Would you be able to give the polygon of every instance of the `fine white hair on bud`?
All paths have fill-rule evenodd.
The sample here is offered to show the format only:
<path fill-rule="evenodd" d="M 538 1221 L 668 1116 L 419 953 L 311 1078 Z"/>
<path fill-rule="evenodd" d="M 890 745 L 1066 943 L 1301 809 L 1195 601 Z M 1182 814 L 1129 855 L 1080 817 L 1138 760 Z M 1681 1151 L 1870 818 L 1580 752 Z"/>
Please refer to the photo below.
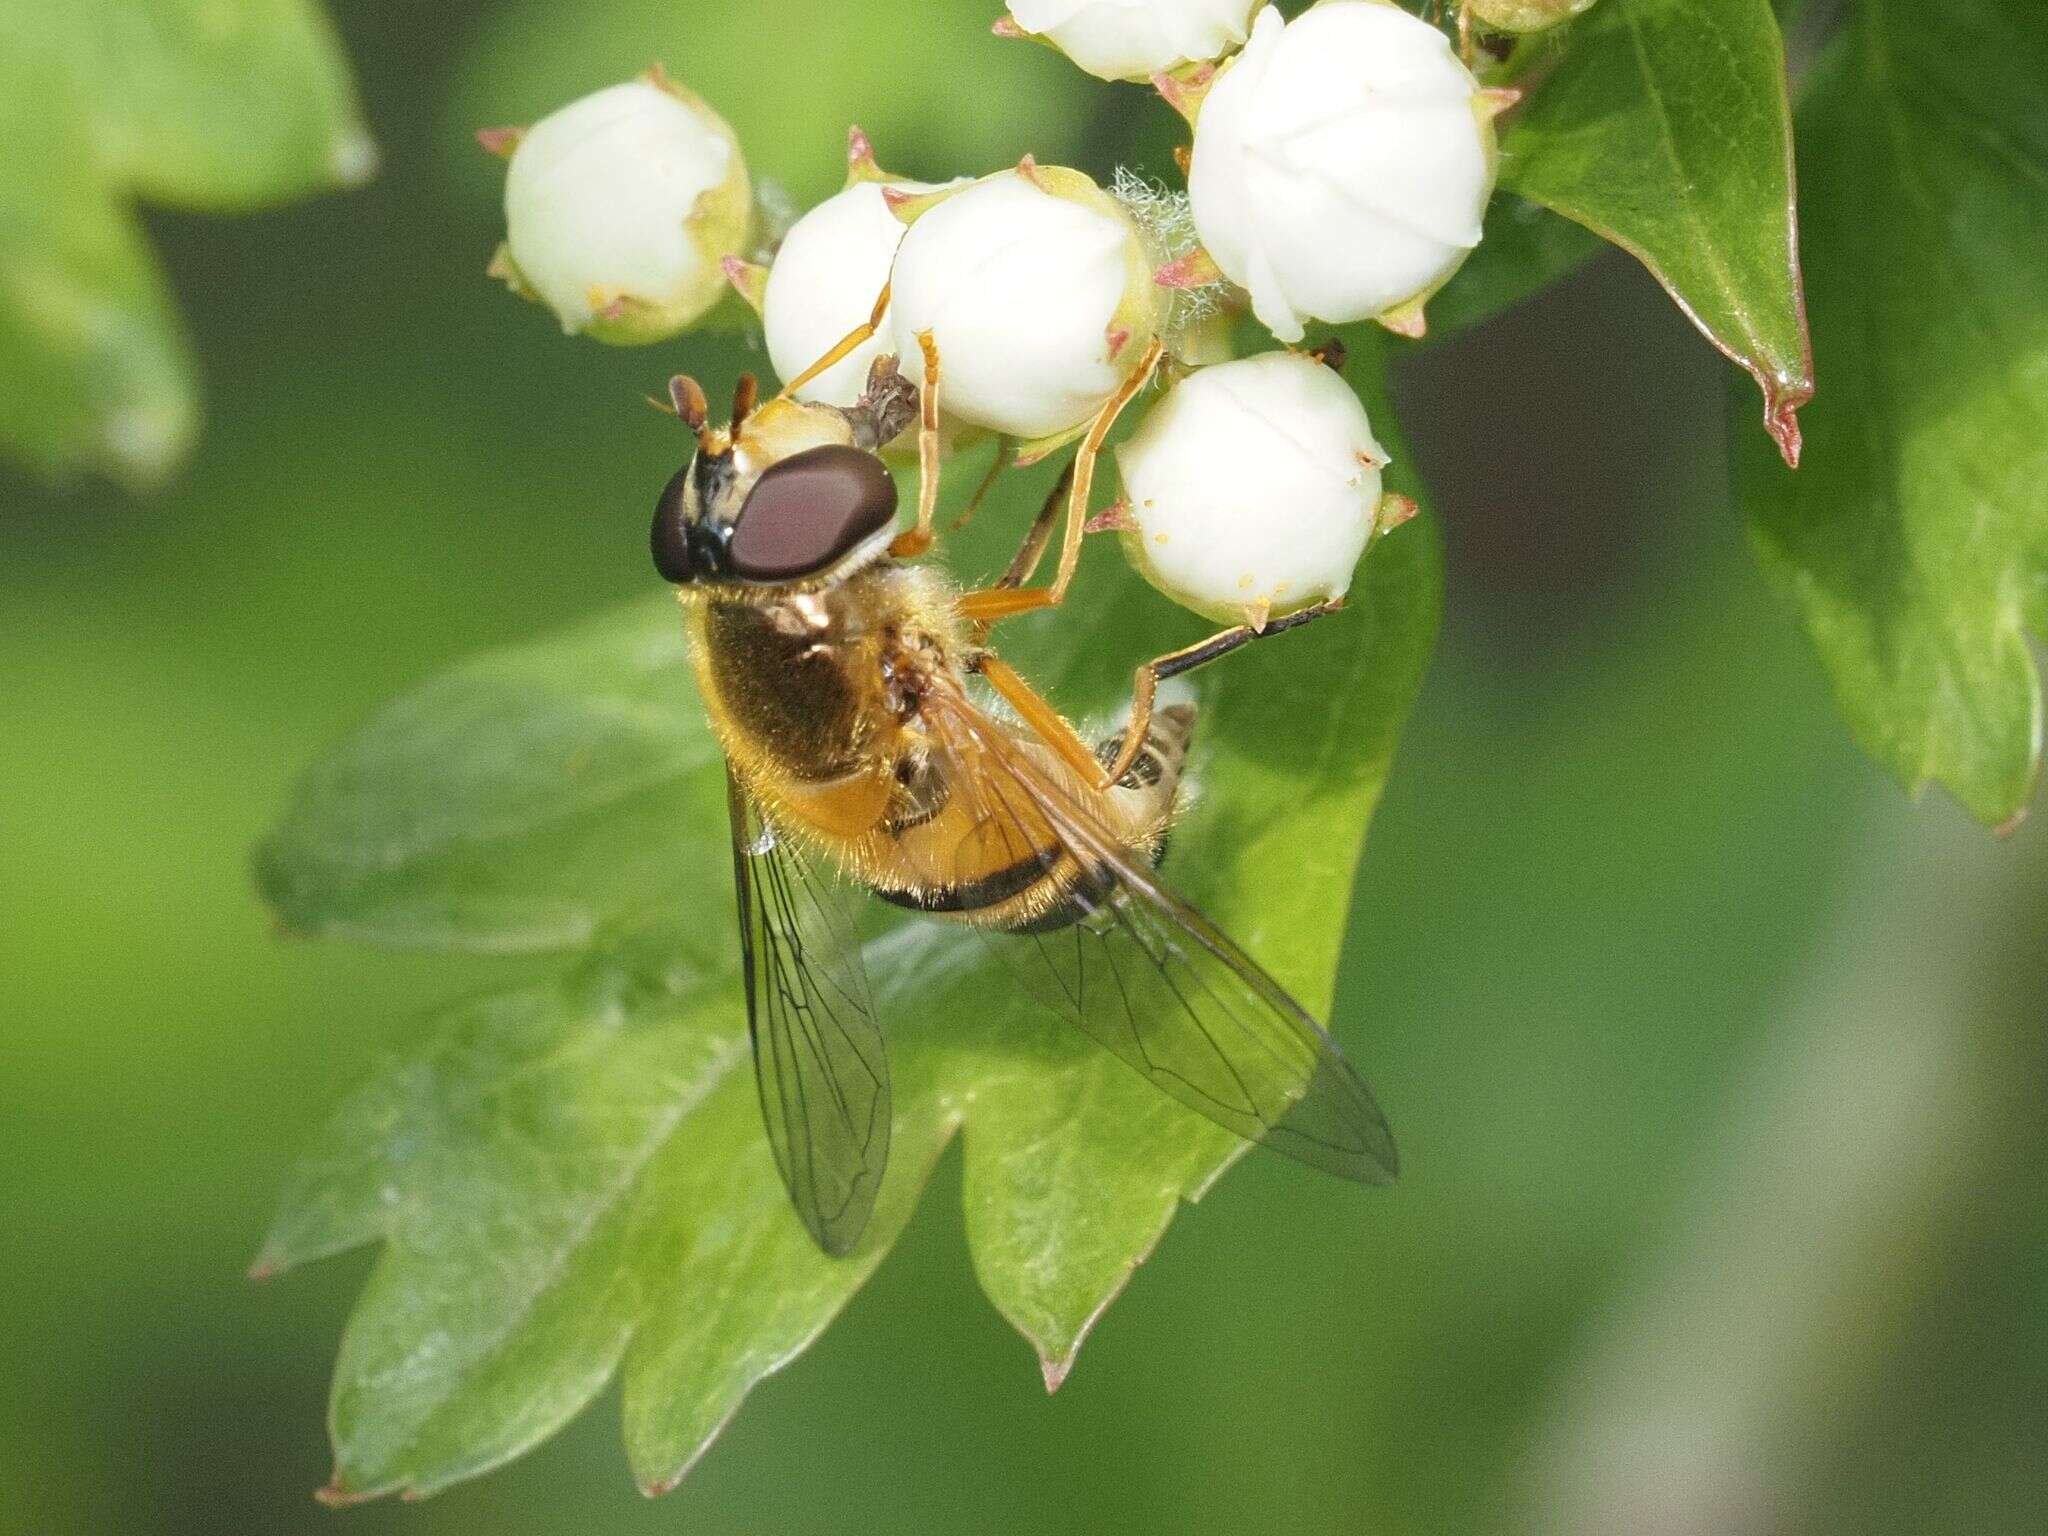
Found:
<path fill-rule="evenodd" d="M 1240 46 L 1247 37 L 1251 14 L 1263 0 L 1012 0 L 1011 17 L 1018 30 L 1050 42 L 1087 73 L 1106 80 L 1145 80 L 1188 63 L 1212 61 Z"/>
<path fill-rule="evenodd" d="M 1343 594 L 1380 518 L 1384 454 L 1358 398 L 1335 372 L 1308 355 L 1278 351 L 1198 369 L 1165 394 L 1116 453 L 1126 501 L 1120 516 L 1125 551 L 1142 576 L 1174 601 L 1224 623 L 1258 623 Z"/>
<path fill-rule="evenodd" d="M 1027 454 L 1081 428 L 1106 404 L 1132 372 L 1154 336 L 1156 300 L 1144 246 L 1129 216 L 1083 173 L 1027 164 L 898 208 L 911 221 L 894 265 L 891 333 L 905 374 L 916 378 L 920 363 L 919 332 L 931 331 L 941 362 L 941 410 L 954 421 L 1025 439 Z"/>
<path fill-rule="evenodd" d="M 876 300 L 887 283 L 905 228 L 884 200 L 884 185 L 915 191 L 930 190 L 922 184 L 857 181 L 803 215 L 790 229 L 768 272 L 762 306 L 763 334 L 772 365 L 781 379 L 794 379 L 871 316 Z M 875 357 L 896 349 L 886 314 L 878 334 L 795 392 L 803 400 L 846 406 L 858 399 Z"/>
<path fill-rule="evenodd" d="M 1245 50 L 1224 69 L 1198 105 L 1189 176 L 1193 213 L 1203 243 L 1222 272 L 1248 291 L 1257 317 L 1282 341 L 1299 341 L 1309 318 L 1337 324 L 1374 317 L 1405 334 L 1421 334 L 1423 304 L 1476 247 L 1495 172 L 1494 97 L 1484 94 L 1439 30 L 1385 0 L 1326 0 L 1289 23 L 1270 7 L 1258 16 Z"/>
<path fill-rule="evenodd" d="M 493 268 L 516 289 L 549 305 L 567 331 L 627 344 L 660 341 L 683 331 L 719 301 L 725 287 L 720 258 L 745 246 L 752 218 L 752 190 L 737 140 L 724 120 L 691 92 L 656 72 L 582 97 L 519 134 L 510 158 L 505 187 L 506 244 Z"/>

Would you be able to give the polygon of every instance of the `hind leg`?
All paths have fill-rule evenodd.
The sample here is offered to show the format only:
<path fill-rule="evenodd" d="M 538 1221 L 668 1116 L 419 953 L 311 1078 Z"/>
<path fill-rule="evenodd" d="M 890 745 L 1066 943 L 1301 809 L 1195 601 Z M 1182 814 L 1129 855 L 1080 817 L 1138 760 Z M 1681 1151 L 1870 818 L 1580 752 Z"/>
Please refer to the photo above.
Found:
<path fill-rule="evenodd" d="M 993 588 L 965 594 L 959 603 L 963 616 L 975 624 L 991 624 L 1018 614 L 1060 605 L 1078 566 L 1095 469 L 1109 433 L 1122 412 L 1150 381 L 1164 355 L 1164 344 L 1155 338 L 1137 367 L 1098 414 L 1072 460 L 1065 523 L 1056 573 L 1049 587 L 1024 587 L 1018 584 L 1032 575 L 1045 546 L 1040 541 L 1029 563 L 1015 577 Z"/>
<path fill-rule="evenodd" d="M 1129 764 L 1111 783 L 1123 789 L 1150 789 L 1160 782 L 1170 764 L 1176 773 L 1188 746 L 1197 714 L 1192 691 L 1182 696 L 1157 696 L 1143 719 L 1129 720 L 1096 743 L 1096 758 L 1106 773 L 1120 764 Z"/>
<path fill-rule="evenodd" d="M 1131 714 L 1115 758 L 1108 763 L 1107 773 L 1112 784 L 1124 778 L 1143 749 L 1151 729 L 1158 684 L 1165 679 L 1181 676 L 1237 650 L 1255 640 L 1274 635 L 1341 609 L 1342 598 L 1320 603 L 1268 623 L 1260 630 L 1245 624 L 1220 632 L 1208 639 L 1144 663 L 1134 671 Z"/>

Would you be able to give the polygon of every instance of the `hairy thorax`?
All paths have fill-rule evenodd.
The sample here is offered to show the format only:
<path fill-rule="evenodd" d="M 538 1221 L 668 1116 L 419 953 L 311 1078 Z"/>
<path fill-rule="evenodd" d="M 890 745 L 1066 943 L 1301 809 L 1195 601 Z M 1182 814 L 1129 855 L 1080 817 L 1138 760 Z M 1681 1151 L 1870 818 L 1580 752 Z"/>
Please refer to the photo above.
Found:
<path fill-rule="evenodd" d="M 923 774 L 924 746 L 916 714 L 925 677 L 949 663 L 953 641 L 950 593 L 928 571 L 882 564 L 826 589 L 782 595 L 761 603 L 711 602 L 693 611 L 691 629 L 698 680 L 722 744 L 745 784 L 780 822 L 834 844 L 876 833 Z M 858 864 L 851 848 L 834 849 Z"/>

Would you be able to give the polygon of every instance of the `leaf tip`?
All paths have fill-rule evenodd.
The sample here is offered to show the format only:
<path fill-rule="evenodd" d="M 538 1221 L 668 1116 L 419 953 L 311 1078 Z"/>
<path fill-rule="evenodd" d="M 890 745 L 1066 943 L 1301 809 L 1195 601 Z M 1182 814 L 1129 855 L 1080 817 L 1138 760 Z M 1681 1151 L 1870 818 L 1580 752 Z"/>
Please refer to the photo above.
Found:
<path fill-rule="evenodd" d="M 374 139 L 364 129 L 356 128 L 338 138 L 330 149 L 329 170 L 336 184 L 344 188 L 360 187 L 374 178 L 381 164 L 381 153 Z"/>
<path fill-rule="evenodd" d="M 1814 398 L 1815 390 L 1809 367 L 1799 372 L 1751 368 L 1762 388 L 1765 402 L 1764 427 L 1777 446 L 1788 468 L 1796 470 L 1799 466 L 1803 444 L 1798 412 Z"/>
<path fill-rule="evenodd" d="M 1039 1360 L 1047 1394 L 1056 1393 L 1067 1377 L 1078 1355 L 1078 1340 L 1076 1345 L 1060 1356 L 1039 1351 Z"/>
<path fill-rule="evenodd" d="M 1390 492 L 1382 496 L 1375 513 L 1374 530 L 1375 534 L 1385 534 L 1413 519 L 1420 511 L 1419 505 L 1412 497 Z"/>
<path fill-rule="evenodd" d="M 476 130 L 474 136 L 479 146 L 488 153 L 500 158 L 509 160 L 528 130 L 523 126 L 496 126 Z"/>
<path fill-rule="evenodd" d="M 2029 807 L 2022 805 L 2007 818 L 1993 828 L 1993 835 L 2000 839 L 2008 839 L 2015 835 L 2026 821 L 2030 813 Z"/>
<path fill-rule="evenodd" d="M 1411 341 L 1424 340 L 1428 331 L 1424 302 L 1418 299 L 1412 299 L 1374 317 L 1381 326 L 1390 332 Z"/>
<path fill-rule="evenodd" d="M 340 1471 L 336 1470 L 325 1485 L 315 1490 L 312 1496 L 316 1502 L 330 1509 L 343 1509 L 363 1503 L 372 1497 L 349 1488 L 345 1483 Z"/>

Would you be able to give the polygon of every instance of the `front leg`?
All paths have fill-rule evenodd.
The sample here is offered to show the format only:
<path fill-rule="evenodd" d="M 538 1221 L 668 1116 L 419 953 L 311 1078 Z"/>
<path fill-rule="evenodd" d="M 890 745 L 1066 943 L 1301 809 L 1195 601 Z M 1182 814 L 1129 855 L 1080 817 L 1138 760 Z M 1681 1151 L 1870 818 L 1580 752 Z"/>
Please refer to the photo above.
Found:
<path fill-rule="evenodd" d="M 926 552 L 933 542 L 933 527 L 939 487 L 941 450 L 939 402 L 940 380 L 940 359 L 932 331 L 926 330 L 916 334 L 923 361 L 923 383 L 921 391 L 918 446 L 919 456 L 919 502 L 915 527 L 897 536 L 889 548 L 894 558 L 913 558 Z"/>
<path fill-rule="evenodd" d="M 859 399 L 851 406 L 838 408 L 849 424 L 855 447 L 877 454 L 919 418 L 918 388 L 902 375 L 895 355 L 886 354 L 875 359 Z"/>
<path fill-rule="evenodd" d="M 784 386 L 780 398 L 792 398 L 797 390 L 813 380 L 858 349 L 878 333 L 890 302 L 891 286 L 885 283 L 874 305 L 868 320 L 857 326 L 823 355 Z"/>

